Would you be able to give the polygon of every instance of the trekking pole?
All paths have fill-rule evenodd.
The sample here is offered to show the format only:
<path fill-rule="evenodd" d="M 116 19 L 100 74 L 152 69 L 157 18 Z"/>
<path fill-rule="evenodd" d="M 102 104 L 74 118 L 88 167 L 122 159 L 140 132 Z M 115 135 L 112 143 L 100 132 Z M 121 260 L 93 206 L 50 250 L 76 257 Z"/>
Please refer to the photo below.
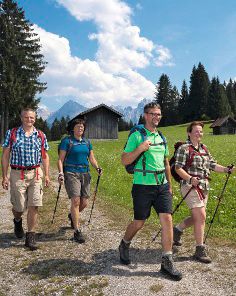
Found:
<path fill-rule="evenodd" d="M 60 183 L 58 190 L 58 192 L 55 206 L 53 216 L 51 223 L 52 225 L 54 221 L 54 218 L 56 211 L 59 198 L 60 194 L 61 188 L 62 185 Z"/>
<path fill-rule="evenodd" d="M 194 187 L 193 185 L 184 196 L 179 203 L 180 204 L 177 204 L 172 214 L 173 216 L 174 214 L 178 209 L 182 203 L 186 198 L 190 192 Z M 154 242 L 161 232 L 162 228 L 161 227 L 157 234 L 153 237 L 151 242 Z"/>
<path fill-rule="evenodd" d="M 93 210 L 94 208 L 95 201 L 98 188 L 98 186 L 100 179 L 101 175 L 98 175 L 97 181 L 96 184 L 94 193 L 92 206 L 91 209 L 90 216 L 88 222 L 88 224 L 90 224 Z"/>
<path fill-rule="evenodd" d="M 205 244 L 209 233 L 213 223 L 215 217 L 219 207 L 221 201 L 223 197 L 224 191 L 225 193 L 226 186 L 228 182 L 229 178 L 231 174 L 231 169 L 235 166 L 232 164 L 228 167 L 229 169 L 227 175 L 226 180 L 225 182 L 222 190 L 221 193 L 218 198 L 218 202 L 213 215 L 211 220 L 210 223 L 208 230 L 205 236 L 204 243 Z"/>

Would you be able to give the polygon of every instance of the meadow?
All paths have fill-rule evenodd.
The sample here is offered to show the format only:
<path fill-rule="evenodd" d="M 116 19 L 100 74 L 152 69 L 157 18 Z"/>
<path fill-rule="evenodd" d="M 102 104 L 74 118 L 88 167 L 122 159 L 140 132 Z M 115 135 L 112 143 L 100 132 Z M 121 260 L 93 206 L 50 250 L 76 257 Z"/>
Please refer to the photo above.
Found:
<path fill-rule="evenodd" d="M 132 220 L 132 200 L 131 196 L 132 176 L 127 173 L 122 165 L 120 160 L 122 151 L 128 136 L 128 132 L 120 132 L 118 140 L 111 141 L 93 140 L 92 142 L 94 152 L 99 164 L 103 169 L 103 174 L 100 181 L 98 191 L 97 198 L 101 200 L 108 210 L 110 216 L 112 216 L 116 219 L 123 219 L 123 217 L 128 217 Z M 236 241 L 236 221 L 235 217 L 236 205 L 236 173 L 230 177 L 221 203 L 213 224 L 209 237 L 219 238 L 234 241 Z M 207 123 L 204 128 L 204 134 L 203 141 L 207 146 L 211 153 L 218 163 L 223 165 L 236 164 L 236 135 L 222 135 L 216 136 L 212 135 L 212 131 Z M 209 222 L 216 207 L 218 199 L 226 179 L 226 174 L 213 173 L 211 175 L 212 179 L 211 184 L 210 196 L 207 208 L 207 221 Z M 174 150 L 174 143 L 179 140 L 186 140 L 186 125 L 159 128 L 167 138 L 170 153 L 170 157 Z M 50 150 L 49 152 L 51 165 L 56 168 L 58 140 L 57 142 L 50 142 Z M 189 212 L 185 204 L 183 203 L 173 217 L 175 223 L 187 216 Z M 179 184 L 173 180 L 173 209 L 180 202 L 181 198 L 179 191 Z M 153 227 L 160 222 L 159 221 L 154 211 L 151 216 L 146 223 Z M 97 177 L 95 170 L 91 168 L 92 178 L 92 187 L 94 188 Z M 54 199 L 49 202 L 54 204 Z M 52 177 L 56 180 L 56 175 Z"/>

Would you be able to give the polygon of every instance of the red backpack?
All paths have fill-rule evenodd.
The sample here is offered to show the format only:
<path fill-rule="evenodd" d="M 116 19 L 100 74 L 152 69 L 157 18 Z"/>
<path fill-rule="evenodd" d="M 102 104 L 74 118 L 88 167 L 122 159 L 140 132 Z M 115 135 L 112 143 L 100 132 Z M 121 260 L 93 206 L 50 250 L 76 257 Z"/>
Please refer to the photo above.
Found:
<path fill-rule="evenodd" d="M 44 134 L 41 130 L 37 130 L 38 134 L 38 138 L 42 139 L 41 140 L 41 154 L 43 159 L 47 158 L 46 157 L 46 153 L 44 147 L 45 139 Z M 16 127 L 14 128 L 12 128 L 10 134 L 10 149 L 12 149 L 12 146 L 15 141 L 16 143 L 16 135 L 18 128 Z"/>
<path fill-rule="evenodd" d="M 176 153 L 178 149 L 181 145 L 186 144 L 186 142 L 183 142 L 179 141 L 174 144 L 174 154 L 170 159 L 169 161 L 171 173 L 172 177 L 179 183 L 182 180 L 180 176 L 176 173 L 175 168 L 176 157 Z M 209 153 L 205 145 L 201 144 L 201 148 L 205 151 L 205 153 L 201 153 L 194 149 L 192 145 L 189 145 L 189 154 L 188 159 L 185 166 L 183 168 L 186 172 L 191 165 L 193 161 L 195 155 L 203 156 L 204 155 L 209 155 Z"/>

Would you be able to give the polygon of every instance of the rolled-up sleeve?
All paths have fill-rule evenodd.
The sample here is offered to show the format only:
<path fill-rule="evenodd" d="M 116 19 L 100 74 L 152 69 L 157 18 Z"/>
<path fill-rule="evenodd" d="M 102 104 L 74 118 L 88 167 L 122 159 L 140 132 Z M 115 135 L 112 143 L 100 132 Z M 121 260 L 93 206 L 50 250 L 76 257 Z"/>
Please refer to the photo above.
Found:
<path fill-rule="evenodd" d="M 209 162 L 209 169 L 214 171 L 217 164 L 217 162 L 212 156 L 208 150 Z"/>
<path fill-rule="evenodd" d="M 3 145 L 2 143 L 2 147 L 4 147 L 5 148 L 10 146 L 10 131 L 9 129 L 6 133 L 5 139 Z"/>
<path fill-rule="evenodd" d="M 177 150 L 175 156 L 176 154 L 175 158 L 176 156 L 175 167 L 178 168 L 183 168 L 186 164 L 187 159 L 187 155 L 186 150 L 187 148 L 182 145 L 183 146 L 180 146 Z"/>

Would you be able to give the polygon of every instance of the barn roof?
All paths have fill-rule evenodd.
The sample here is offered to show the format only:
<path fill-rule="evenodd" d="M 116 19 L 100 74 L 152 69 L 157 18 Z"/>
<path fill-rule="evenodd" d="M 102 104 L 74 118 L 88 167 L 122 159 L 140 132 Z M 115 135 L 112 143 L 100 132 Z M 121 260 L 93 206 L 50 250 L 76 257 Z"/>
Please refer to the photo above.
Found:
<path fill-rule="evenodd" d="M 84 115 L 96 110 L 97 109 L 101 108 L 102 107 L 103 107 L 114 113 L 119 117 L 122 117 L 123 115 L 123 114 L 110 107 L 109 107 L 105 104 L 102 103 L 102 104 L 96 106 L 92 108 L 88 109 L 85 111 L 80 113 L 79 115 Z"/>
<path fill-rule="evenodd" d="M 222 126 L 227 120 L 233 121 L 236 125 L 236 122 L 233 118 L 228 115 L 228 116 L 221 118 L 216 119 L 211 125 L 210 128 L 218 127 Z"/>

